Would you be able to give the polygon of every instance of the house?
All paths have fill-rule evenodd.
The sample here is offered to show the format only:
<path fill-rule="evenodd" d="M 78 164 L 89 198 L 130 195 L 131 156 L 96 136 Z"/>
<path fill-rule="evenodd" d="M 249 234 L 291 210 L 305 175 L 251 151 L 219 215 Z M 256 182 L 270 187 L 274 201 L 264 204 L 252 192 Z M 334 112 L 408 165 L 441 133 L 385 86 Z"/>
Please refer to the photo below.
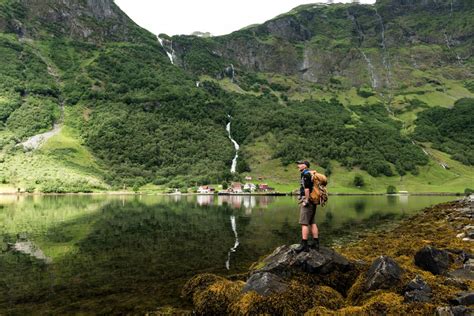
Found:
<path fill-rule="evenodd" d="M 254 192 L 257 188 L 257 186 L 255 184 L 251 183 L 246 183 L 243 188 L 246 191 Z"/>
<path fill-rule="evenodd" d="M 215 189 L 212 187 L 205 185 L 207 186 L 200 186 L 197 191 L 197 193 L 202 194 L 210 194 L 214 193 Z"/>
<path fill-rule="evenodd" d="M 263 183 L 258 185 L 258 190 L 262 192 L 271 192 L 275 190 L 275 189 L 268 186 L 268 184 L 265 184 Z"/>
<path fill-rule="evenodd" d="M 241 183 L 237 182 L 232 182 L 230 188 L 229 187 L 229 192 L 236 193 L 241 193 L 243 192 L 243 188 Z"/>

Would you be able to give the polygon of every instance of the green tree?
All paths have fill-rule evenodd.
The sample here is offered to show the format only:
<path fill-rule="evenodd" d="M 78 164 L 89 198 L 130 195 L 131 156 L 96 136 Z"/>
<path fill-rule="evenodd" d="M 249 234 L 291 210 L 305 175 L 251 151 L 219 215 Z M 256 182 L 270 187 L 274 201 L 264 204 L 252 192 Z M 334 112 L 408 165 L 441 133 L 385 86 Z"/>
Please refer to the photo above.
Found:
<path fill-rule="evenodd" d="M 390 184 L 387 188 L 387 194 L 395 194 L 397 191 L 395 186 L 391 185 Z"/>
<path fill-rule="evenodd" d="M 356 187 L 363 187 L 365 184 L 364 177 L 363 179 L 362 175 L 357 174 L 354 178 L 353 183 Z"/>

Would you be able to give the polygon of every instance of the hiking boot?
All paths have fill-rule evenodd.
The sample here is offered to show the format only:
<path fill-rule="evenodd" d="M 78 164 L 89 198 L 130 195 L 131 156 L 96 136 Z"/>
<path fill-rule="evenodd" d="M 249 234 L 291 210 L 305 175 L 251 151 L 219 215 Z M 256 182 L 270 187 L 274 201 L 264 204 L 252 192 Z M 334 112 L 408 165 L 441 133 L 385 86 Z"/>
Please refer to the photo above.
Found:
<path fill-rule="evenodd" d="M 319 243 L 319 239 L 317 238 L 315 239 L 312 240 L 314 241 L 310 244 L 309 248 L 310 246 L 310 249 L 315 249 L 313 250 L 319 251 L 320 249 Z"/>
<path fill-rule="evenodd" d="M 309 250 L 308 241 L 306 240 L 302 240 L 300 244 L 296 249 L 295 247 L 295 251 L 296 253 L 305 252 L 309 252 Z"/>

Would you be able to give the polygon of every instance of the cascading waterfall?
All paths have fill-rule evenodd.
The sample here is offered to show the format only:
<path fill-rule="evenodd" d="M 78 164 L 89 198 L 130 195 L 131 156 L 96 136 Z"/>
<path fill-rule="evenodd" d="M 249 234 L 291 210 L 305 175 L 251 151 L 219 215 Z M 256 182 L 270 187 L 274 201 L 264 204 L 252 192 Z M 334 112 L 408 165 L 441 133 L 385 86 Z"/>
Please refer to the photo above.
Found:
<path fill-rule="evenodd" d="M 451 46 L 451 42 L 445 30 L 443 34 L 444 36 L 446 45 L 449 51 L 453 51 L 456 56 L 457 61 L 460 66 L 463 66 L 461 57 L 459 55 Z"/>
<path fill-rule="evenodd" d="M 235 238 L 235 241 L 233 247 L 229 250 L 226 263 L 225 264 L 227 270 L 230 270 L 230 265 L 231 253 L 235 252 L 239 244 L 237 229 L 236 219 L 234 215 L 231 215 L 230 218 L 232 230 L 234 234 Z"/>
<path fill-rule="evenodd" d="M 170 60 L 171 64 L 173 64 L 174 66 L 174 61 L 176 56 L 173 47 L 173 42 L 165 39 L 165 40 L 157 36 L 158 41 L 165 51 L 167 55 Z M 169 47 L 168 46 L 166 42 L 170 42 Z"/>
<path fill-rule="evenodd" d="M 240 147 L 238 143 L 232 138 L 231 133 L 231 123 L 230 121 L 231 117 L 232 116 L 228 115 L 229 121 L 226 127 L 227 133 L 228 131 L 228 136 L 231 141 L 234 145 L 234 146 L 236 153 L 232 161 L 232 163 L 230 171 L 231 173 L 235 173 L 236 171 L 238 155 L 238 152 Z"/>
<path fill-rule="evenodd" d="M 231 81 L 234 82 L 235 76 L 235 70 L 233 64 L 230 65 L 231 67 L 232 72 Z"/>
<path fill-rule="evenodd" d="M 373 89 L 376 89 L 377 87 L 377 79 L 375 75 L 375 72 L 374 67 L 371 61 L 365 53 L 361 50 L 360 51 L 364 58 L 367 63 L 369 72 L 371 79 L 371 85 Z"/>
<path fill-rule="evenodd" d="M 375 73 L 375 69 L 370 59 L 360 47 L 365 38 L 365 35 L 361 29 L 359 24 L 355 16 L 350 14 L 351 13 L 347 12 L 349 18 L 354 24 L 356 29 L 359 36 L 359 47 L 358 49 L 363 57 L 367 64 L 369 73 L 371 80 L 371 85 L 373 89 L 376 89 L 378 84 L 377 79 Z"/>
<path fill-rule="evenodd" d="M 392 78 L 391 70 L 391 66 L 388 59 L 388 54 L 386 48 L 385 33 L 385 29 L 383 20 L 381 16 L 375 8 L 375 13 L 379 21 L 381 28 L 381 46 L 383 50 L 383 55 L 382 60 L 383 64 L 386 69 L 387 73 L 387 83 L 390 88 L 391 85 L 391 76 Z"/>

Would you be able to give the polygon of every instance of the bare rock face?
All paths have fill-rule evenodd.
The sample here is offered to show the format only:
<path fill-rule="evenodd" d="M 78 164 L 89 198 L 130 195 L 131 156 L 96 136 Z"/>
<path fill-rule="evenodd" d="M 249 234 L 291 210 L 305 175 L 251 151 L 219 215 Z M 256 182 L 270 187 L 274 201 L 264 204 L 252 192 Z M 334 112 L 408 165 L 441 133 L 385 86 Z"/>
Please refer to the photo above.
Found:
<path fill-rule="evenodd" d="M 403 271 L 395 261 L 391 258 L 387 256 L 381 256 L 374 261 L 368 271 L 366 276 L 365 289 L 368 291 L 380 289 L 385 289 L 390 288 L 396 285 L 400 282 Z"/>
<path fill-rule="evenodd" d="M 20 37 L 27 37 L 34 38 L 46 34 L 57 37 L 64 36 L 78 40 L 85 40 L 91 42 L 101 42 L 106 40 L 117 41 L 133 41 L 137 33 L 138 26 L 124 13 L 120 9 L 112 0 L 87 0 L 81 1 L 59 0 L 21 0 L 16 3 L 15 15 L 0 23 L 0 30 L 17 34 Z"/>
<path fill-rule="evenodd" d="M 277 37 L 290 41 L 304 41 L 310 39 L 312 35 L 310 31 L 307 29 L 300 23 L 290 16 L 284 17 L 272 20 L 264 24 L 269 33 L 274 35 Z"/>

